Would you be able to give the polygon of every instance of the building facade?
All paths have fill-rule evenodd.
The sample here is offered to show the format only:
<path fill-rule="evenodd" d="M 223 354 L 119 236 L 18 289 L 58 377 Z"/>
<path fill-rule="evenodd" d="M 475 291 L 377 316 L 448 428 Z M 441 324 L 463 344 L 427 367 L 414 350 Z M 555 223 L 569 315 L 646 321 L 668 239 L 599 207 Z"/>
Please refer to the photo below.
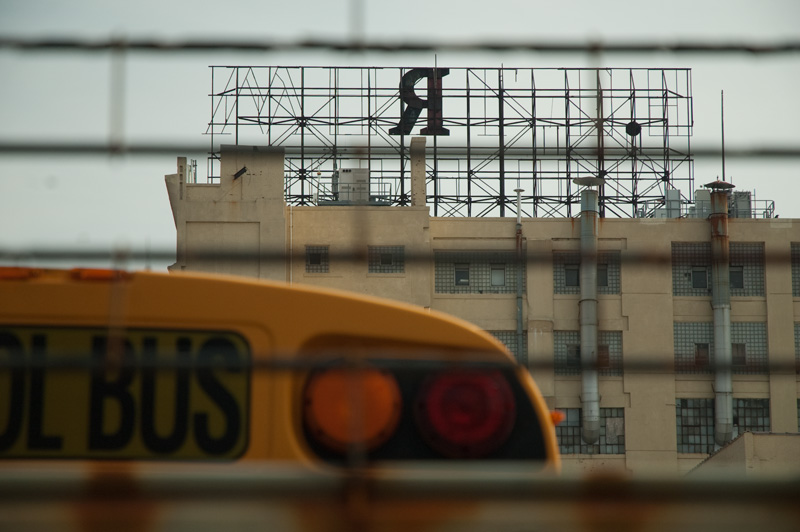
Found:
<path fill-rule="evenodd" d="M 581 437 L 582 397 L 581 332 L 581 221 L 577 218 L 523 218 L 518 225 L 514 218 L 432 218 L 424 202 L 424 160 L 412 160 L 412 205 L 405 207 L 378 206 L 366 201 L 299 207 L 284 202 L 283 153 L 279 148 L 223 147 L 220 182 L 211 184 L 192 183 L 186 160 L 179 157 L 177 173 L 165 177 L 177 229 L 177 261 L 171 270 L 198 270 L 242 275 L 349 290 L 403 301 L 468 319 L 498 337 L 533 374 L 550 407 L 564 411 L 566 418 L 557 428 L 566 471 L 589 471 L 608 468 L 635 472 L 685 473 L 714 453 L 715 355 L 711 230 L 708 218 L 597 219 L 596 227 L 596 323 L 600 434 L 596 442 L 588 443 Z M 735 218 L 728 219 L 733 436 L 746 432 L 797 433 L 800 420 L 800 378 L 796 369 L 800 356 L 800 220 Z"/>

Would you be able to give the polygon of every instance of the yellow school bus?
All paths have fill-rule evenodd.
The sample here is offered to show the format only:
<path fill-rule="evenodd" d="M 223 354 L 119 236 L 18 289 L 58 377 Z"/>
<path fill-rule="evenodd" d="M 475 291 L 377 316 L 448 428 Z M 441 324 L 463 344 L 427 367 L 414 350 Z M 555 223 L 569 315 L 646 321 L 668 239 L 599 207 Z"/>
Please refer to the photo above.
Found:
<path fill-rule="evenodd" d="M 513 364 L 513 359 L 501 343 L 468 323 L 399 303 L 326 290 L 234 278 L 85 269 L 65 271 L 24 268 L 0 269 L 0 446 L 0 458 L 5 460 L 180 461 L 223 462 L 279 460 L 334 468 L 353 458 L 369 463 L 448 460 L 531 460 L 552 471 L 560 462 L 551 417 L 529 373 Z"/>

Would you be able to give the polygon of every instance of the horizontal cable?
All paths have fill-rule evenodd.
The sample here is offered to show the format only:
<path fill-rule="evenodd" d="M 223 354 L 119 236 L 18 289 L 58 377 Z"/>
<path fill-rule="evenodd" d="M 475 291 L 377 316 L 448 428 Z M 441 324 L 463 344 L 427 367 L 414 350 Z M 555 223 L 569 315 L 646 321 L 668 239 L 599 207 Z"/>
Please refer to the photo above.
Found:
<path fill-rule="evenodd" d="M 642 54 L 664 53 L 714 55 L 723 54 L 743 54 L 760 55 L 793 54 L 800 52 L 800 41 L 790 41 L 771 43 L 739 42 L 709 42 L 695 41 L 673 42 L 643 42 L 607 43 L 600 41 L 572 42 L 528 41 L 483 41 L 473 42 L 399 41 L 305 40 L 287 41 L 249 40 L 196 40 L 174 41 L 147 39 L 124 39 L 88 40 L 72 38 L 40 38 L 0 37 L 0 48 L 40 52 L 59 51 L 101 52 L 111 50 L 137 52 L 179 53 L 214 52 L 243 52 L 298 51 L 375 52 L 385 53 L 449 51 L 456 52 L 508 52 Z"/>

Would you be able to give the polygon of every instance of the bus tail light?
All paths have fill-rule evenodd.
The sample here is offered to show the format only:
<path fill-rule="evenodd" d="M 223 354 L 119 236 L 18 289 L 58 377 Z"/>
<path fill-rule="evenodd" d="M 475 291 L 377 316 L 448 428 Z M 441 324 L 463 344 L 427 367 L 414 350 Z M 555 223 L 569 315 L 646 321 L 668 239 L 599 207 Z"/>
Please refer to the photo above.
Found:
<path fill-rule="evenodd" d="M 399 421 L 402 407 L 401 393 L 395 378 L 391 373 L 370 368 L 332 368 L 312 374 L 306 386 L 304 395 L 303 418 L 310 435 L 320 444 L 334 452 L 344 453 L 353 446 L 368 453 L 378 447 L 393 435 Z"/>
<path fill-rule="evenodd" d="M 418 396 L 415 413 L 421 435 L 432 448 L 449 458 L 478 458 L 486 456 L 498 449 L 508 439 L 516 420 L 516 404 L 511 387 L 502 373 L 495 370 L 463 370 L 444 372 L 430 377 L 423 385 Z"/>

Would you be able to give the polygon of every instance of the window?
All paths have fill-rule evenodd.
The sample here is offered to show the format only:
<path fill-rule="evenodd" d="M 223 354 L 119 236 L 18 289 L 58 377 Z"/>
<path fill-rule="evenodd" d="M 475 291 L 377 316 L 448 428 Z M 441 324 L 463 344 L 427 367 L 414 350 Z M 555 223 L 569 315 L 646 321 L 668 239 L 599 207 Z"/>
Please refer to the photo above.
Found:
<path fill-rule="evenodd" d="M 436 294 L 514 294 L 517 289 L 517 273 L 522 272 L 521 281 L 523 290 L 525 286 L 525 263 L 518 260 L 515 252 L 503 251 L 435 251 L 434 282 Z"/>
<path fill-rule="evenodd" d="M 733 407 L 734 425 L 738 430 L 739 434 L 746 432 L 769 432 L 771 427 L 770 422 L 770 412 L 769 399 L 733 399 Z"/>
<path fill-rule="evenodd" d="M 711 249 L 710 242 L 690 242 L 686 243 L 672 243 L 672 270 L 673 296 L 708 296 L 709 278 L 708 272 L 711 265 Z"/>
<path fill-rule="evenodd" d="M 713 366 L 713 322 L 674 322 L 674 355 L 675 369 L 679 373 L 710 374 Z M 700 364 L 705 357 L 709 363 Z"/>
<path fill-rule="evenodd" d="M 577 376 L 581 374 L 580 331 L 554 331 L 554 370 L 556 376 Z M 598 331 L 598 337 L 597 364 L 596 368 L 603 377 L 622 375 L 622 331 Z"/>
<path fill-rule="evenodd" d="M 491 267 L 491 286 L 505 286 L 506 282 L 505 277 L 505 265 L 501 264 L 492 264 Z"/>
<path fill-rule="evenodd" d="M 568 287 L 578 287 L 580 284 L 580 266 L 576 264 L 568 264 L 564 266 L 565 276 L 565 285 Z"/>
<path fill-rule="evenodd" d="M 306 246 L 306 272 L 311 273 L 329 273 L 329 246 Z"/>
<path fill-rule="evenodd" d="M 732 347 L 732 363 L 734 367 L 742 367 L 747 365 L 746 356 L 746 344 L 742 343 L 733 343 L 731 347 Z"/>
<path fill-rule="evenodd" d="M 581 362 L 580 345 L 576 344 L 569 344 L 566 346 L 567 352 L 566 365 L 568 369 L 579 371 L 581 367 Z"/>
<path fill-rule="evenodd" d="M 600 436 L 597 442 L 590 445 L 585 443 L 581 437 L 581 408 L 568 408 L 566 409 L 558 409 L 565 413 L 565 420 L 556 427 L 556 434 L 561 454 L 625 454 L 625 439 L 624 408 L 600 408 Z"/>
<path fill-rule="evenodd" d="M 714 322 L 674 322 L 674 340 L 675 368 L 678 373 L 690 373 L 711 374 L 714 366 Z M 766 322 L 731 322 L 731 342 L 732 367 L 734 374 L 763 374 L 768 372 L 768 354 Z M 708 363 L 701 366 L 700 362 L 707 359 Z"/>
<path fill-rule="evenodd" d="M 752 243 L 730 242 L 730 264 L 729 275 L 731 296 L 765 296 L 764 243 Z"/>
<path fill-rule="evenodd" d="M 404 273 L 404 246 L 368 246 L 368 273 Z"/>
<path fill-rule="evenodd" d="M 570 252 L 558 251 L 553 253 L 553 285 L 555 294 L 580 294 L 580 270 L 581 256 L 580 252 Z M 596 281 L 598 294 L 608 295 L 620 293 L 621 281 L 621 260 L 619 251 L 604 251 L 597 254 L 597 277 Z"/>
<path fill-rule="evenodd" d="M 455 284 L 461 286 L 468 286 L 470 281 L 470 277 L 469 264 L 463 263 L 459 263 L 454 265 L 454 274 Z"/>
<path fill-rule="evenodd" d="M 608 264 L 597 264 L 597 284 L 598 288 L 603 287 L 608 287 Z"/>
<path fill-rule="evenodd" d="M 708 288 L 708 270 L 706 267 L 702 267 L 694 266 L 691 271 L 692 287 L 694 289 L 701 289 Z"/>
<path fill-rule="evenodd" d="M 729 270 L 729 280 L 731 289 L 744 289 L 744 271 L 742 266 L 731 266 Z"/>
<path fill-rule="evenodd" d="M 597 358 L 597 369 L 606 369 L 610 368 L 610 364 L 609 345 L 598 345 Z"/>
<path fill-rule="evenodd" d="M 676 405 L 677 453 L 702 453 L 707 454 L 714 451 L 714 399 L 677 399 Z"/>
<path fill-rule="evenodd" d="M 710 348 L 709 343 L 695 343 L 695 366 L 698 368 L 708 368 L 710 359 Z"/>

